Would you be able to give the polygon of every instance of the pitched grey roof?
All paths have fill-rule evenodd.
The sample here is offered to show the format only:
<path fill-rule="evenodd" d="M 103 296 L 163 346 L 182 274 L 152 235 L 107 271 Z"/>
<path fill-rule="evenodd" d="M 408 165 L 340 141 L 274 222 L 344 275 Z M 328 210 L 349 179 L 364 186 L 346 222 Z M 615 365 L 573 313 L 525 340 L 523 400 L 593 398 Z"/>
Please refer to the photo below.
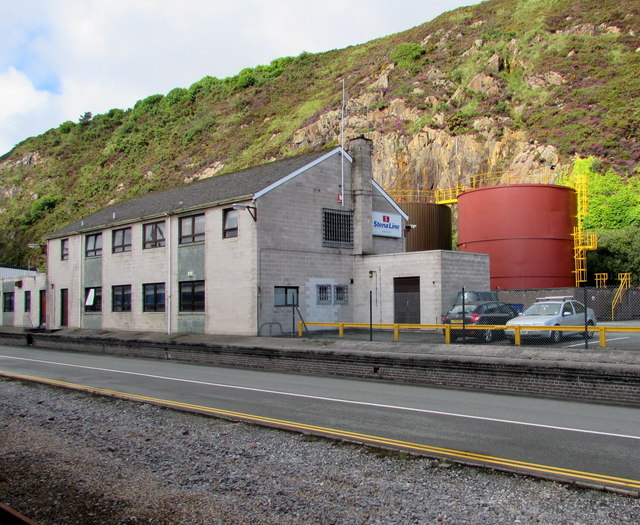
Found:
<path fill-rule="evenodd" d="M 70 224 L 46 236 L 50 239 L 82 231 L 94 230 L 134 221 L 154 218 L 167 214 L 173 214 L 223 203 L 249 199 L 255 194 L 327 154 L 327 150 L 293 157 L 224 175 L 215 176 L 196 183 L 126 201 L 110 206 Z"/>

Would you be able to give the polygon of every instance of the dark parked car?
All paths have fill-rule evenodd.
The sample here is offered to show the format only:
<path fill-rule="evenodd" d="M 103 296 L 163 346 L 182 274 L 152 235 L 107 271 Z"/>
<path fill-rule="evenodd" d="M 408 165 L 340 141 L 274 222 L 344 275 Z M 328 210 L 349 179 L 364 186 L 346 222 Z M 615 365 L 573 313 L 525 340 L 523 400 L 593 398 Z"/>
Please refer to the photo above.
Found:
<path fill-rule="evenodd" d="M 481 329 L 481 325 L 504 325 L 510 320 L 518 316 L 518 312 L 510 305 L 505 303 L 494 301 L 487 301 L 485 302 L 475 302 L 464 305 L 464 320 L 465 330 L 451 330 L 451 340 L 452 342 L 461 337 L 466 336 L 480 339 L 485 342 L 489 343 L 500 337 L 504 337 L 504 330 Z M 442 317 L 442 324 L 463 325 L 463 304 L 456 304 Z"/>

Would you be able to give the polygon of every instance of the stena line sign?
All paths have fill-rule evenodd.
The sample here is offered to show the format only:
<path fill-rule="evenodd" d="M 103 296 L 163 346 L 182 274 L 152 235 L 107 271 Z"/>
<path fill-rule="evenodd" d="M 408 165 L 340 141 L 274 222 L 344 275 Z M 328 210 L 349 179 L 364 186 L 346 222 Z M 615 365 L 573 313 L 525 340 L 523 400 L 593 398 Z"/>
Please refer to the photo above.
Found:
<path fill-rule="evenodd" d="M 402 220 L 400 215 L 394 214 L 389 214 L 377 212 L 372 212 L 372 216 L 373 236 L 379 236 L 401 238 L 402 234 Z"/>

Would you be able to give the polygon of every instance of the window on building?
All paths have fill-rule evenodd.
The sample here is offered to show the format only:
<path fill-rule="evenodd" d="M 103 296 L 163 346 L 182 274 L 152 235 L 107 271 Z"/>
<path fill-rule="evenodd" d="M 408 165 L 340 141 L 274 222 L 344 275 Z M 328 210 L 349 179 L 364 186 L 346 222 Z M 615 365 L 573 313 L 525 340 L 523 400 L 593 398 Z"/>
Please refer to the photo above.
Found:
<path fill-rule="evenodd" d="M 86 287 L 85 290 L 85 312 L 102 312 L 102 287 Z"/>
<path fill-rule="evenodd" d="M 98 257 L 102 255 L 102 236 L 101 232 L 96 234 L 90 234 L 86 236 L 86 248 L 85 253 L 86 257 Z"/>
<path fill-rule="evenodd" d="M 165 312 L 165 283 L 149 283 L 147 284 L 143 284 L 143 293 L 144 299 L 143 312 Z"/>
<path fill-rule="evenodd" d="M 14 292 L 4 292 L 3 295 L 3 311 L 6 312 L 14 312 L 14 303 L 15 299 L 14 296 Z"/>
<path fill-rule="evenodd" d="M 182 312 L 203 312 L 205 309 L 205 281 L 188 281 L 179 283 L 179 292 L 180 296 L 179 305 L 179 310 Z"/>
<path fill-rule="evenodd" d="M 348 304 L 348 285 L 336 285 L 334 288 L 334 294 L 335 304 Z"/>
<path fill-rule="evenodd" d="M 204 241 L 205 237 L 205 214 L 200 214 L 179 218 L 179 243 L 182 244 L 192 243 Z"/>
<path fill-rule="evenodd" d="M 323 246 L 334 247 L 342 247 L 349 248 L 353 247 L 353 212 L 348 210 L 325 209 L 322 210 Z"/>
<path fill-rule="evenodd" d="M 165 236 L 165 224 L 164 220 L 159 222 L 151 223 L 143 225 L 143 248 L 148 249 L 160 247 L 164 247 L 166 243 Z"/>
<path fill-rule="evenodd" d="M 238 212 L 234 209 L 231 208 L 223 210 L 223 238 L 232 238 L 238 236 Z"/>
<path fill-rule="evenodd" d="M 25 291 L 24 294 L 24 312 L 31 312 L 31 291 Z"/>
<path fill-rule="evenodd" d="M 126 228 L 113 230 L 112 235 L 112 253 L 120 253 L 127 252 L 131 251 L 132 247 L 132 243 L 131 239 L 132 231 L 130 227 Z"/>
<path fill-rule="evenodd" d="M 317 304 L 332 304 L 332 286 L 329 284 L 323 284 L 321 285 L 317 285 Z"/>
<path fill-rule="evenodd" d="M 131 285 L 117 285 L 112 287 L 112 312 L 131 312 Z"/>
<path fill-rule="evenodd" d="M 274 306 L 298 306 L 298 299 L 299 289 L 298 287 L 280 286 L 276 286 L 274 290 Z"/>
<path fill-rule="evenodd" d="M 68 260 L 69 258 L 69 239 L 62 239 L 60 244 L 61 250 L 61 260 Z"/>

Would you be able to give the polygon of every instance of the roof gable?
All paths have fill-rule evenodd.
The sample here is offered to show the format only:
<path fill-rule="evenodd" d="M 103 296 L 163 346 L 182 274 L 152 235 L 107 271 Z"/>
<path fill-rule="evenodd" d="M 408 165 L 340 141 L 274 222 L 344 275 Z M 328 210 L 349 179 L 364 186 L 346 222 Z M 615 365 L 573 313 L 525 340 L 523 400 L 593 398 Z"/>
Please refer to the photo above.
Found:
<path fill-rule="evenodd" d="M 254 196 L 256 199 L 262 196 L 311 168 L 336 154 L 342 154 L 344 160 L 345 157 L 351 164 L 353 161 L 352 157 L 340 147 L 328 152 L 314 161 L 293 172 L 263 189 L 257 192 Z"/>

